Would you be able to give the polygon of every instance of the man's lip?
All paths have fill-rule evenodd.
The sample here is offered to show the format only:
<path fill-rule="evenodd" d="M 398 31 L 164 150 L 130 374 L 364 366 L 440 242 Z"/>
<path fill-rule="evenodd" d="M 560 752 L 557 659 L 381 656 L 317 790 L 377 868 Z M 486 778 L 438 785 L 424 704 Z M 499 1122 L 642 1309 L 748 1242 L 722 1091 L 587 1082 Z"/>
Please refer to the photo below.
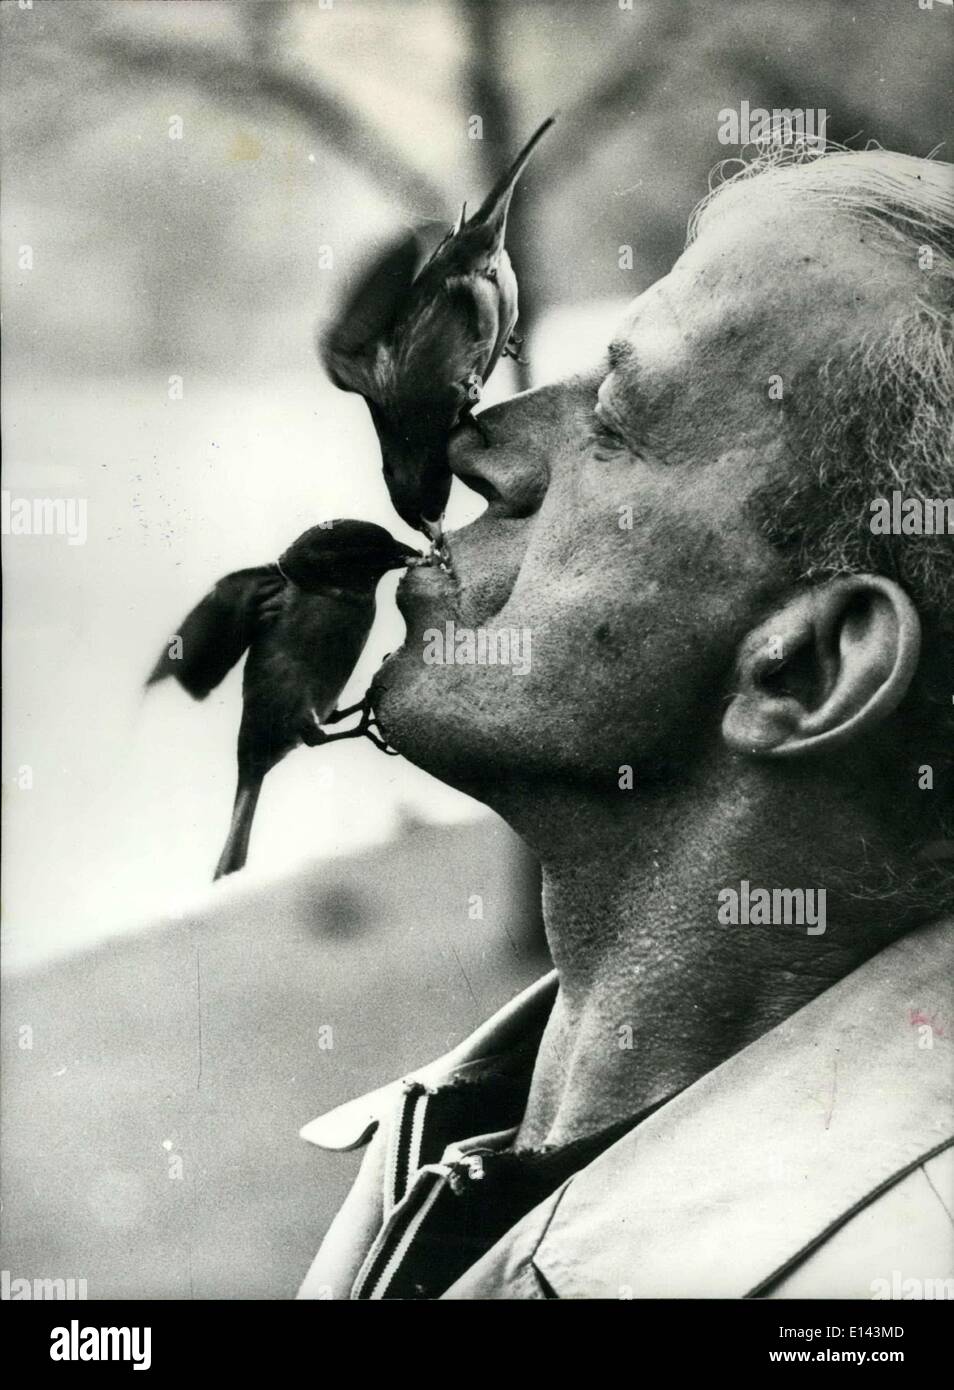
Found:
<path fill-rule="evenodd" d="M 398 609 L 403 612 L 420 601 L 439 600 L 452 604 L 457 594 L 457 583 L 452 573 L 436 564 L 408 568 L 398 583 L 396 594 Z"/>

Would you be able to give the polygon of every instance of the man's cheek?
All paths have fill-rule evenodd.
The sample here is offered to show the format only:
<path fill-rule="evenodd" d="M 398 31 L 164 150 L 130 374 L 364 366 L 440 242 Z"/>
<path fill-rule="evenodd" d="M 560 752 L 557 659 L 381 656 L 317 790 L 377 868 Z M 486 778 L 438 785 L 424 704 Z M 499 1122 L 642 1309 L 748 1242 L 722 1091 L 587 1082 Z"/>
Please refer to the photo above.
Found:
<path fill-rule="evenodd" d="M 583 720 L 593 727 L 609 708 L 628 708 L 640 679 L 646 679 L 639 657 L 642 645 L 641 624 L 635 615 L 605 592 L 592 592 L 582 579 L 532 594 L 533 602 L 525 605 L 517 593 L 495 621 L 497 641 L 509 637 L 512 651 L 519 652 L 520 664 L 512 665 L 514 697 L 542 711 L 559 711 L 569 727 Z"/>
<path fill-rule="evenodd" d="M 454 569 L 459 585 L 456 604 L 461 621 L 474 625 L 491 622 L 507 602 L 526 560 L 530 522 L 525 520 L 503 522 L 490 519 L 486 513 L 471 525 L 449 537 Z"/>

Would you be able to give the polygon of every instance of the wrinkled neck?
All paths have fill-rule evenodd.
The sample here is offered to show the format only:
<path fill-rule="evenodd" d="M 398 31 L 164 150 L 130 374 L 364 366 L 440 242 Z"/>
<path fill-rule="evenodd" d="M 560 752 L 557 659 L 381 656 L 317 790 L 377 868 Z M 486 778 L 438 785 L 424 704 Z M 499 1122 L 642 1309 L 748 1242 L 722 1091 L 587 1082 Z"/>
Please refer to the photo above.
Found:
<path fill-rule="evenodd" d="M 550 847 L 536 843 L 544 862 L 544 917 L 561 988 L 540 1049 L 521 1135 L 521 1144 L 563 1143 L 625 1118 L 689 1085 L 835 983 L 912 923 L 896 921 L 891 905 L 855 901 L 851 871 L 862 864 L 871 846 L 867 826 L 810 798 L 802 808 L 774 805 L 752 785 L 741 794 L 686 802 L 647 799 L 623 820 L 618 807 L 603 816 L 597 803 L 566 808 L 554 819 Z M 769 921 L 753 907 L 755 889 L 767 890 Z"/>

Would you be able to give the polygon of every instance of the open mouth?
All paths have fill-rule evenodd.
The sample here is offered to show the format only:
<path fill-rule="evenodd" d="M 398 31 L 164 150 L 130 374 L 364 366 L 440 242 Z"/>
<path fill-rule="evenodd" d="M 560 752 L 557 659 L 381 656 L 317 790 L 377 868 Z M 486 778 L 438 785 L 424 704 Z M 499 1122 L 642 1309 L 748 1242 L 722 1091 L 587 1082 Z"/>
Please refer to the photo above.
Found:
<path fill-rule="evenodd" d="M 420 564 L 408 569 L 398 584 L 396 598 L 398 608 L 409 624 L 452 617 L 473 627 L 491 624 L 508 602 L 519 573 L 519 568 L 505 579 L 500 574 L 483 572 L 479 566 L 474 574 L 466 564 L 461 574 L 451 551 L 445 565 L 438 562 Z"/>
<path fill-rule="evenodd" d="M 422 556 L 412 551 L 414 558 L 410 558 L 407 562 L 408 569 L 437 567 L 453 575 L 453 561 L 451 553 L 443 532 L 440 527 L 434 527 L 433 531 L 429 530 L 431 541 L 430 548 L 427 554 Z"/>
<path fill-rule="evenodd" d="M 403 612 L 418 601 L 430 599 L 456 602 L 458 587 L 457 578 L 450 565 L 441 563 L 436 557 L 429 557 L 409 566 L 399 582 L 396 595 L 398 607 Z"/>

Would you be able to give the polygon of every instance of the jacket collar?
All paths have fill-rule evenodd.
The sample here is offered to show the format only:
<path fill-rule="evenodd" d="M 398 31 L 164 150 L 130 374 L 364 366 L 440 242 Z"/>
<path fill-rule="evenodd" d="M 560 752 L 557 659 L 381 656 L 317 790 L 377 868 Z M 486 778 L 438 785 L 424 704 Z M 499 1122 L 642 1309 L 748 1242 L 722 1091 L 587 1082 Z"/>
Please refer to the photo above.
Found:
<path fill-rule="evenodd" d="M 522 992 L 482 1024 L 459 1045 L 436 1060 L 396 1080 L 341 1105 L 309 1122 L 299 1131 L 300 1137 L 321 1148 L 336 1151 L 350 1151 L 366 1144 L 380 1123 L 390 1117 L 404 1089 L 416 1082 L 432 1090 L 478 1071 L 488 1061 L 521 1046 L 529 1046 L 539 1041 L 557 993 L 558 983 L 556 971 L 552 971 Z"/>
<path fill-rule="evenodd" d="M 600 1156 L 521 1222 L 444 1296 L 480 1296 L 482 1283 L 499 1260 L 509 1280 L 526 1279 L 531 1264 L 559 1297 L 703 1297 L 716 1287 L 726 1297 L 760 1293 L 871 1198 L 954 1139 L 950 1089 L 954 962 L 954 918 L 904 936 L 769 1032 L 691 1085 Z M 412 1080 L 432 1089 L 478 1070 L 489 1058 L 539 1039 L 558 990 L 554 971 L 520 994 L 452 1051 L 425 1067 L 325 1114 L 301 1129 L 301 1136 L 325 1149 L 350 1150 L 365 1144 Z M 926 1047 L 925 1020 L 938 1023 Z"/>

